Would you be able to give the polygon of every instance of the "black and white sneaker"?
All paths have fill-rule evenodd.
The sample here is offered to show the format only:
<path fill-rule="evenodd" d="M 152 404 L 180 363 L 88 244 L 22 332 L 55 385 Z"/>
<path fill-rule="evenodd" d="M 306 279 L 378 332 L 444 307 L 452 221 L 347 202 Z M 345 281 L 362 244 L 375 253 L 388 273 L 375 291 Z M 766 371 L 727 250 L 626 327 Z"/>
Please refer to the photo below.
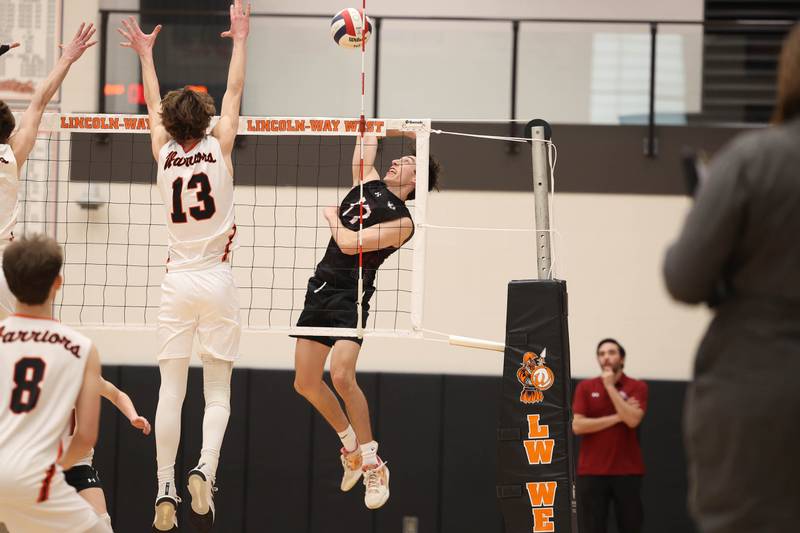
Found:
<path fill-rule="evenodd" d="M 178 532 L 177 507 L 181 500 L 177 495 L 174 482 L 171 481 L 160 484 L 155 503 L 155 515 L 152 528 L 154 532 Z"/>
<path fill-rule="evenodd" d="M 202 469 L 202 464 L 189 472 L 187 482 L 189 491 L 191 495 L 190 520 L 195 528 L 202 533 L 210 532 L 213 526 L 215 515 L 214 494 L 217 490 L 214 484 L 214 480 L 205 472 Z"/>

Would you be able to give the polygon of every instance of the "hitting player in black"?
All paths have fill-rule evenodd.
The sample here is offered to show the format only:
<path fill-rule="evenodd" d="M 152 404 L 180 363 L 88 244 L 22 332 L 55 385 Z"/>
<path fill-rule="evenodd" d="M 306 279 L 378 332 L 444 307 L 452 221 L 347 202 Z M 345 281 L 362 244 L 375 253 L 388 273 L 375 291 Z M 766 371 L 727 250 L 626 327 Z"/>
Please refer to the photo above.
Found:
<path fill-rule="evenodd" d="M 378 444 L 372 437 L 367 401 L 356 380 L 356 364 L 362 340 L 352 337 L 298 336 L 295 355 L 295 387 L 322 415 L 337 432 L 342 442 L 341 459 L 344 471 L 341 487 L 344 491 L 350 490 L 363 474 L 365 489 L 365 505 L 371 509 L 380 508 L 389 498 L 389 472 L 384 462 L 377 456 Z M 298 321 L 298 326 L 353 328 L 357 326 L 358 286 L 358 234 L 360 215 L 360 145 L 357 141 L 353 159 L 353 189 L 347 194 L 339 207 L 327 207 L 323 212 L 332 234 L 326 253 L 309 282 L 303 311 Z M 416 183 L 416 156 L 410 155 L 394 160 L 383 179 L 374 167 L 378 145 L 375 136 L 364 136 L 363 224 L 362 239 L 363 271 L 362 326 L 366 324 L 370 298 L 375 290 L 374 282 L 377 270 L 384 261 L 411 238 L 414 232 L 414 223 L 405 203 L 415 197 Z M 330 370 L 334 388 L 345 404 L 346 415 L 337 397 L 322 379 L 325 360 L 332 351 Z M 437 184 L 438 165 L 432 159 L 429 165 L 429 191 Z"/>

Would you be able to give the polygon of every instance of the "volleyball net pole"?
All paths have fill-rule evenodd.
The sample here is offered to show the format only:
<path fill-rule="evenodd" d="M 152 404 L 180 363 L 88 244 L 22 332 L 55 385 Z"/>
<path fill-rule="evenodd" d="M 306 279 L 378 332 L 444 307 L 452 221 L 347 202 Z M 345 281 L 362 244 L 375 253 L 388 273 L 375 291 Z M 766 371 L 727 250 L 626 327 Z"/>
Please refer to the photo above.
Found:
<path fill-rule="evenodd" d="M 535 223 L 535 239 L 538 280 L 553 280 L 551 231 L 549 200 L 551 173 L 550 148 L 552 131 L 550 124 L 541 119 L 535 119 L 526 124 L 525 137 L 529 139 L 531 144 Z M 494 351 L 504 351 L 505 344 L 487 340 L 453 335 L 448 335 L 448 341 L 450 345 Z"/>
<path fill-rule="evenodd" d="M 550 177 L 549 145 L 551 134 L 551 129 L 548 123 L 540 119 L 535 119 L 526 126 L 526 137 L 531 138 L 533 187 L 536 230 L 536 250 L 538 279 L 553 279 L 550 216 L 549 202 L 550 184 Z"/>

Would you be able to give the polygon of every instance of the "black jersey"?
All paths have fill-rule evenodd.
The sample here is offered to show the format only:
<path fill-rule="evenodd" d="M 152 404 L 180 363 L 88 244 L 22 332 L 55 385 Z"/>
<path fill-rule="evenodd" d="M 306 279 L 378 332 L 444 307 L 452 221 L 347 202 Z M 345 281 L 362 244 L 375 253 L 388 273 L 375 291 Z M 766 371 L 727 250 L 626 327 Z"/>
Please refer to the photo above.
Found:
<path fill-rule="evenodd" d="M 391 192 L 381 180 L 373 180 L 364 183 L 363 225 L 365 229 L 378 224 L 412 216 L 404 202 Z M 358 280 L 358 254 L 350 255 L 343 253 L 333 238 L 331 238 L 324 257 L 317 266 L 315 276 L 334 285 L 343 286 L 353 285 Z M 339 208 L 339 218 L 343 226 L 354 231 L 359 230 L 359 186 L 355 186 L 344 198 Z M 398 248 L 391 247 L 363 253 L 363 275 L 365 287 L 373 286 L 377 269 Z"/>

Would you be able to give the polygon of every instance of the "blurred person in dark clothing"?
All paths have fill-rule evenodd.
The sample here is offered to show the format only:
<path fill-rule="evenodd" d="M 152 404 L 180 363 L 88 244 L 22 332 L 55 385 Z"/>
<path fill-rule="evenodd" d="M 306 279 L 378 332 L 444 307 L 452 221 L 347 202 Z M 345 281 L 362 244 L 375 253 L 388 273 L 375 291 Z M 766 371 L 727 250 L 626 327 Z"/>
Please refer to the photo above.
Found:
<path fill-rule="evenodd" d="M 772 127 L 738 136 L 716 156 L 677 241 L 668 250 L 663 268 L 668 290 L 675 299 L 688 303 L 709 303 L 716 313 L 697 352 L 693 381 L 687 393 L 684 427 L 689 469 L 689 506 L 701 533 L 785 533 L 800 528 L 800 461 L 796 458 L 800 436 L 800 388 L 795 380 L 800 373 L 800 26 L 795 26 L 784 42 L 778 73 L 778 98 Z"/>

